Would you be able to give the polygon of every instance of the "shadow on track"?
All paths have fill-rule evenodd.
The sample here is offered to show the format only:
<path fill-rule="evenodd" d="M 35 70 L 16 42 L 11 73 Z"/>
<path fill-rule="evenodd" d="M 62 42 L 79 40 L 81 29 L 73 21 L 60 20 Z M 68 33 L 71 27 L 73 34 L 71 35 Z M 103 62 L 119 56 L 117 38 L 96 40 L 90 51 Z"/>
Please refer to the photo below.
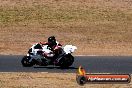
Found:
<path fill-rule="evenodd" d="M 33 67 L 36 68 L 41 68 L 52 69 L 56 69 L 65 70 L 63 69 L 67 70 L 70 69 L 68 70 L 72 69 L 70 70 L 75 69 L 79 69 L 77 67 L 73 67 L 63 68 L 54 66 L 50 67 L 44 66 L 46 67 L 42 66 L 44 67 L 40 66 L 38 67 Z"/>
<path fill-rule="evenodd" d="M 63 68 L 55 66 L 36 66 L 31 69 L 35 69 L 33 71 L 43 72 L 54 73 L 76 73 L 78 68 L 79 67 L 73 67 Z"/>

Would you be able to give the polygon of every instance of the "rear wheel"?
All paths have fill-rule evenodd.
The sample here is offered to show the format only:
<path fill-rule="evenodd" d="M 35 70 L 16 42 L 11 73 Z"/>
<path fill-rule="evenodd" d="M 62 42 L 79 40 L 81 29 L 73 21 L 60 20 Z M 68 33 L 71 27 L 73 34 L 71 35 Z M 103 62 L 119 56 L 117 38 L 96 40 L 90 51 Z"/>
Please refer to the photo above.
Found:
<path fill-rule="evenodd" d="M 74 57 L 70 54 L 63 56 L 60 61 L 59 64 L 60 62 L 60 67 L 62 68 L 66 68 L 70 67 L 73 63 L 74 61 Z"/>
<path fill-rule="evenodd" d="M 25 67 L 29 67 L 33 66 L 33 62 L 29 62 L 30 59 L 32 59 L 28 56 L 24 56 L 21 61 L 22 65 Z"/>

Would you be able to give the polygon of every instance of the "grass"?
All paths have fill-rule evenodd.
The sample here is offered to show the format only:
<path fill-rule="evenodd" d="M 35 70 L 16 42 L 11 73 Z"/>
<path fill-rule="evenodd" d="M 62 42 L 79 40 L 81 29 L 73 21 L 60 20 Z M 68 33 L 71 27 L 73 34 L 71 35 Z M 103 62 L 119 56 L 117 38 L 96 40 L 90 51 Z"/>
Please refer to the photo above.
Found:
<path fill-rule="evenodd" d="M 99 0 L 90 1 L 92 0 L 87 1 L 83 1 L 83 2 L 79 0 L 76 1 L 72 0 L 67 1 L 63 0 L 55 0 L 47 1 L 49 0 L 41 1 L 30 1 L 32 0 L 26 1 L 8 1 L 4 2 L 6 1 L 1 1 L 0 12 L 0 36 L 1 34 L 0 44 L 1 54 L 26 54 L 26 50 L 35 42 L 46 41 L 47 39 L 50 35 L 54 35 L 57 37 L 58 41 L 62 42 L 64 44 L 72 44 L 77 46 L 78 48 L 76 54 L 83 54 L 112 55 L 132 55 L 131 48 L 132 50 L 132 38 L 131 40 L 132 34 L 132 28 L 131 24 L 132 22 L 132 18 L 131 1 L 128 0 L 127 2 L 123 0 L 122 1 L 118 0 L 114 1 L 108 0 L 99 1 Z"/>
<path fill-rule="evenodd" d="M 8 24 L 12 25 L 14 23 L 16 24 L 20 22 L 27 22 L 36 21 L 40 24 L 48 24 L 47 25 L 53 22 L 53 23 L 58 22 L 66 24 L 66 23 L 68 24 L 70 22 L 80 21 L 80 20 L 85 23 L 88 22 L 102 22 L 104 21 L 126 23 L 131 23 L 132 19 L 132 13 L 124 12 L 126 11 L 121 11 L 120 9 L 114 10 L 111 8 L 94 8 L 90 7 L 86 9 L 83 9 L 79 7 L 77 9 L 75 8 L 57 8 L 53 9 L 52 7 L 48 6 L 43 6 L 37 5 L 39 6 L 25 7 L 11 7 L 13 8 L 7 7 L 0 7 L 0 21 L 1 25 L 4 24 Z M 76 26 L 75 24 L 73 27 Z M 42 25 L 44 26 L 46 25 Z"/>
<path fill-rule="evenodd" d="M 24 73 L 26 72 L 22 73 L 21 72 L 19 73 L 15 73 L 17 72 L 13 73 L 14 72 L 7 73 L 2 72 L 1 74 L 0 72 L 0 77 L 1 81 L 5 81 L 3 82 L 1 82 L 0 87 L 5 88 L 37 88 L 35 87 L 44 88 L 59 88 L 63 87 L 59 85 L 63 85 L 64 88 L 70 88 L 68 87 L 77 88 L 90 88 L 88 87 L 93 88 L 107 88 L 105 87 L 110 88 L 130 88 L 132 86 L 131 82 L 130 84 L 86 84 L 83 86 L 78 85 L 76 81 L 76 74 L 74 73 L 45 73 L 41 72 L 37 73 Z"/>

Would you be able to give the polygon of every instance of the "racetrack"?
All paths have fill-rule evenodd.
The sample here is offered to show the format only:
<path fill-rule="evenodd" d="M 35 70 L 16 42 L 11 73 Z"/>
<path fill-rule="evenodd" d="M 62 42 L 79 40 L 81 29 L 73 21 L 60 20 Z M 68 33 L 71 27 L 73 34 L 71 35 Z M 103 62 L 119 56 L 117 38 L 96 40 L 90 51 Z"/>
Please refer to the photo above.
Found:
<path fill-rule="evenodd" d="M 60 73 L 60 72 L 63 73 L 74 73 L 76 72 L 78 67 L 81 65 L 82 65 L 82 66 L 87 72 L 88 73 L 130 73 L 131 75 L 132 71 L 132 57 L 130 56 L 75 56 L 75 61 L 74 63 L 70 68 L 66 69 L 61 69 L 58 67 L 52 66 L 42 67 L 38 66 L 28 67 L 23 67 L 21 64 L 21 58 L 24 56 L 20 55 L 1 55 L 0 58 L 0 72 L 39 72 Z"/>

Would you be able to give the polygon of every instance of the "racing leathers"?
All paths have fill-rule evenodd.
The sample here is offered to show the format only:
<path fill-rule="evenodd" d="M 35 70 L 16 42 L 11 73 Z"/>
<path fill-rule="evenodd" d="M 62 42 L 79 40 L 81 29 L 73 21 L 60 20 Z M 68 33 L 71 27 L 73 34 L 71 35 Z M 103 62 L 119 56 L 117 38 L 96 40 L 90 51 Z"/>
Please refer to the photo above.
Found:
<path fill-rule="evenodd" d="M 62 45 L 58 42 L 56 40 L 56 44 L 53 45 L 47 42 L 43 43 L 41 43 L 43 47 L 44 46 L 48 46 L 46 48 L 50 50 L 52 51 L 49 53 L 44 52 L 45 56 L 48 57 L 56 57 L 57 55 L 56 50 L 62 47 Z"/>

